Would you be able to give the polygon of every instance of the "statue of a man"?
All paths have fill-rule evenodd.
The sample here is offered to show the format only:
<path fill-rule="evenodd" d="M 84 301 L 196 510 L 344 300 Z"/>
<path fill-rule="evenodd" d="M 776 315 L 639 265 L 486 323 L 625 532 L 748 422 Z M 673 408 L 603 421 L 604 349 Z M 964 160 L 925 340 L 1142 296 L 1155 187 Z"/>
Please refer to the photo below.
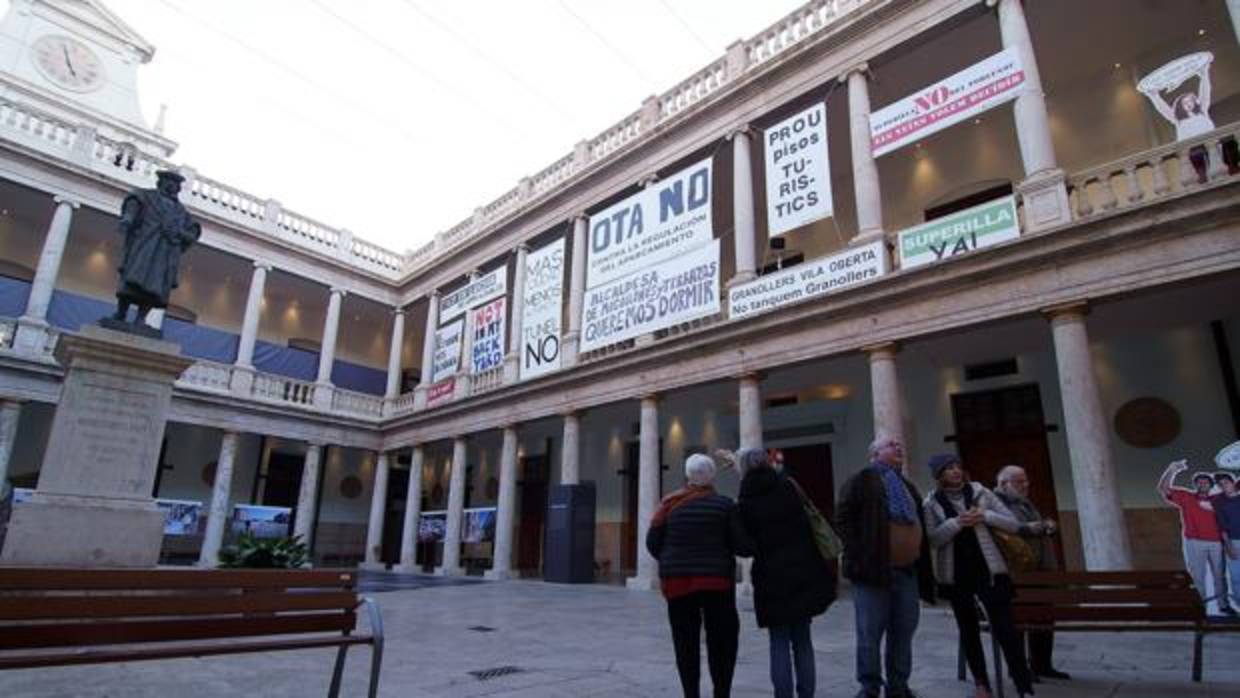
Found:
<path fill-rule="evenodd" d="M 137 313 L 133 323 L 134 328 L 145 328 L 145 317 L 151 308 L 166 308 L 172 289 L 177 288 L 180 256 L 199 239 L 201 229 L 178 199 L 183 177 L 174 171 L 162 170 L 157 172 L 156 188 L 131 191 L 123 202 L 119 227 L 124 239 L 122 258 L 118 268 L 117 309 L 109 324 L 126 323 L 130 305 L 137 305 Z"/>

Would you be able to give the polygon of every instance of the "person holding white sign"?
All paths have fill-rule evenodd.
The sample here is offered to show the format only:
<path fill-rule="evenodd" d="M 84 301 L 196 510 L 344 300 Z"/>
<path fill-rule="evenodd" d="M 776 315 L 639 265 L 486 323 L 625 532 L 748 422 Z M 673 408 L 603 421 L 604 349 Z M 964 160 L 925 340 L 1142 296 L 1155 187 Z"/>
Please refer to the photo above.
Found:
<path fill-rule="evenodd" d="M 1157 484 L 1158 491 L 1166 501 L 1180 510 L 1183 533 L 1183 551 L 1186 568 L 1193 580 L 1194 585 L 1206 604 L 1216 599 L 1221 613 L 1228 615 L 1237 614 L 1226 601 L 1225 590 L 1222 539 L 1210 494 L 1215 481 L 1209 473 L 1201 472 L 1193 474 L 1193 490 L 1173 485 L 1176 477 L 1188 469 L 1187 460 L 1178 460 L 1169 464 Z M 1213 583 L 1214 594 L 1208 596 L 1207 573 Z"/>
<path fill-rule="evenodd" d="M 1191 139 L 1215 130 L 1216 126 L 1209 114 L 1212 92 L 1210 73 L 1213 56 L 1210 52 L 1200 52 L 1183 57 L 1165 65 L 1142 79 L 1136 88 L 1148 98 L 1158 113 L 1175 127 L 1177 142 Z M 1189 157 L 1201 183 L 1207 182 L 1209 154 L 1205 146 L 1192 147 Z M 1193 77 L 1198 79 L 1197 91 L 1182 92 L 1169 102 L 1163 93 L 1174 90 Z"/>

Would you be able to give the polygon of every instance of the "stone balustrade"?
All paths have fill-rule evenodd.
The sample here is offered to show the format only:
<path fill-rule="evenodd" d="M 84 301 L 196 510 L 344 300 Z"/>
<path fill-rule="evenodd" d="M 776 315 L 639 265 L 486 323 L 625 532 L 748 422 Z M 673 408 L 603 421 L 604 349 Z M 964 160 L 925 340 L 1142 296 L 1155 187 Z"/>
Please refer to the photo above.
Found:
<path fill-rule="evenodd" d="M 770 26 L 745 43 L 746 63 L 745 70 L 751 70 L 762 65 L 826 27 L 834 23 L 837 19 L 872 1 L 870 0 L 813 0 Z"/>
<path fill-rule="evenodd" d="M 381 396 L 334 388 L 332 396 L 332 411 L 352 416 L 358 416 L 377 419 L 383 416 L 383 408 L 384 400 Z"/>
<path fill-rule="evenodd" d="M 718 91 L 727 81 L 727 60 L 726 56 L 717 60 L 671 89 L 660 100 L 660 117 L 666 119 L 689 109 L 707 97 Z"/>
<path fill-rule="evenodd" d="M 1197 137 L 1156 147 L 1070 176 L 1067 181 L 1073 210 L 1079 220 L 1151 202 L 1168 196 L 1201 188 L 1222 180 L 1236 177 L 1238 173 L 1230 171 L 1223 158 L 1224 143 L 1234 143 L 1240 135 L 1240 122 L 1236 122 Z M 1201 172 L 1194 166 L 1193 157 L 1199 160 Z"/>
<path fill-rule="evenodd" d="M 233 369 L 232 365 L 209 361 L 199 359 L 185 370 L 177 382 L 177 387 L 199 389 L 214 392 L 226 393 L 230 392 Z"/>
<path fill-rule="evenodd" d="M 503 387 L 504 383 L 503 369 L 502 365 L 493 369 L 472 375 L 471 379 L 470 390 L 470 395 L 477 395 L 488 392 Z"/>
<path fill-rule="evenodd" d="M 9 319 L 0 319 L 0 349 L 12 349 L 14 339 L 16 332 L 16 321 Z"/>
<path fill-rule="evenodd" d="M 253 397 L 269 401 L 310 407 L 314 404 L 315 383 L 285 377 L 262 373 L 256 373 L 253 380 L 251 393 Z"/>

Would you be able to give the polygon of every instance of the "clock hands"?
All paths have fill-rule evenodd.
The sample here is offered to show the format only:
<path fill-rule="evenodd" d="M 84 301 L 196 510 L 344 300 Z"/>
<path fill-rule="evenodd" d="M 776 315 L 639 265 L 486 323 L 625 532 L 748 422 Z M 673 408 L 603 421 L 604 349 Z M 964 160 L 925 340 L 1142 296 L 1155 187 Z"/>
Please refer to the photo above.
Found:
<path fill-rule="evenodd" d="M 66 47 L 62 45 L 62 51 L 65 58 L 65 62 L 71 74 L 76 78 L 77 74 L 72 64 L 68 51 Z"/>

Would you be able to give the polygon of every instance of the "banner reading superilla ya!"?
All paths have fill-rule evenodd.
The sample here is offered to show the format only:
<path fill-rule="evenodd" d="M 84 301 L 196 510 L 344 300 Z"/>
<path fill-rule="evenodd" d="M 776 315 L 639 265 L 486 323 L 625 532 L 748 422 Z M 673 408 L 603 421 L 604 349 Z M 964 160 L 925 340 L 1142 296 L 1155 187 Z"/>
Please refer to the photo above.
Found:
<path fill-rule="evenodd" d="M 870 118 L 873 156 L 881 156 L 1013 99 L 1017 97 L 1026 84 L 1025 75 L 1019 54 L 1013 48 L 1005 50 L 871 114 Z"/>

